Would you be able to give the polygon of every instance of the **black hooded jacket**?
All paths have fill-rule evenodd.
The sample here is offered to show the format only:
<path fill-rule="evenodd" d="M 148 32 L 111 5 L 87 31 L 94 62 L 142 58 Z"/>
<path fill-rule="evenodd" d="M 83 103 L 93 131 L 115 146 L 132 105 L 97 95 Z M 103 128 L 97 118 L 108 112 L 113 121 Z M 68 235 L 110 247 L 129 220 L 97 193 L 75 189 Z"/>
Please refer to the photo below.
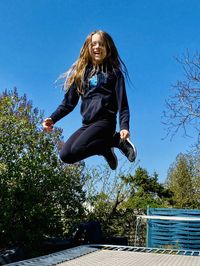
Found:
<path fill-rule="evenodd" d="M 105 73 L 101 71 L 99 71 L 88 80 L 88 74 L 90 71 L 89 67 L 86 72 L 84 83 L 84 89 L 85 93 L 80 95 L 77 90 L 75 84 L 70 87 L 65 94 L 64 98 L 62 102 L 55 111 L 50 116 L 54 123 L 55 123 L 62 118 L 68 114 L 74 109 L 78 102 L 79 98 L 81 98 L 81 110 L 82 120 L 83 124 L 89 124 L 103 119 L 107 119 L 111 121 L 116 123 L 116 116 L 119 111 L 119 120 L 120 130 L 125 129 L 129 130 L 129 109 L 125 86 L 124 76 L 120 70 L 116 70 L 113 72 L 109 72 Z"/>

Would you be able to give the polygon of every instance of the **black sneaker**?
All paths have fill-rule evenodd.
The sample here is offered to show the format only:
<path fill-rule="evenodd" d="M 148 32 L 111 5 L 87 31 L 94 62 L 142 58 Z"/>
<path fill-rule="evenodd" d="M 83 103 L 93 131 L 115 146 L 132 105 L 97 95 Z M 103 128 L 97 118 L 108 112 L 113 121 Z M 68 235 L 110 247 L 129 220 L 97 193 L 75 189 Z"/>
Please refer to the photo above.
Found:
<path fill-rule="evenodd" d="M 107 162 L 109 166 L 112 170 L 115 170 L 116 169 L 118 165 L 118 161 L 116 156 L 114 152 L 114 148 L 110 148 L 112 149 L 109 149 L 108 153 L 107 153 L 103 155 Z"/>
<path fill-rule="evenodd" d="M 136 148 L 135 147 L 133 143 L 131 143 L 130 139 L 125 139 L 127 140 L 120 139 L 119 144 L 119 150 L 127 157 L 130 162 L 134 162 L 136 158 L 137 154 Z"/>

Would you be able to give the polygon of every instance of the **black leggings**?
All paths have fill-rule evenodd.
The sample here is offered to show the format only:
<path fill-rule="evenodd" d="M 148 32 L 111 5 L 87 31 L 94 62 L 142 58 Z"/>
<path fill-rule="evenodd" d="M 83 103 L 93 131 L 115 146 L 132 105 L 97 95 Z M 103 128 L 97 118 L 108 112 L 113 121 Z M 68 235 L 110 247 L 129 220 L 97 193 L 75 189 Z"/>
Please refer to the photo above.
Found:
<path fill-rule="evenodd" d="M 63 146 L 61 150 L 60 155 L 61 160 L 67 163 L 74 163 L 94 155 L 105 155 L 111 147 L 115 146 L 115 140 L 114 136 L 116 127 L 116 123 L 111 121 L 105 120 L 101 120 L 88 125 L 84 125 L 75 132 L 67 141 Z"/>

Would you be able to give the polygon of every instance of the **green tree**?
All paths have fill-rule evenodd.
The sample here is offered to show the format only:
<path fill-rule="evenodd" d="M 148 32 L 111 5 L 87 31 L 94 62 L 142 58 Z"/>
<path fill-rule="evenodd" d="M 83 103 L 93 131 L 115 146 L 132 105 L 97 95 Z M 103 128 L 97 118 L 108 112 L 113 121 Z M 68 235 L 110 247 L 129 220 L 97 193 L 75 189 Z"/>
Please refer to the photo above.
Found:
<path fill-rule="evenodd" d="M 199 172 L 196 168 L 192 157 L 188 155 L 180 154 L 179 154 L 176 159 L 176 160 L 172 165 L 169 170 L 167 180 L 167 187 L 173 192 L 173 196 L 174 206 L 178 208 L 198 208 L 199 206 Z"/>
<path fill-rule="evenodd" d="M 169 206 L 171 197 L 172 195 L 171 191 L 158 182 L 158 174 L 155 172 L 151 177 L 148 173 L 146 169 L 139 167 L 138 167 L 135 172 L 133 176 L 131 175 L 124 177 L 124 181 L 129 184 L 131 193 L 129 198 L 126 204 L 138 209 L 140 209 L 146 212 L 147 206 L 153 207 L 164 206 Z"/>
<path fill-rule="evenodd" d="M 83 173 L 84 165 L 78 164 L 67 166 L 61 163 L 58 156 L 58 149 L 61 142 L 61 130 L 57 128 L 53 133 L 49 134 L 43 132 L 41 125 L 43 119 L 42 114 L 38 109 L 32 107 L 32 103 L 28 101 L 26 95 L 19 96 L 16 89 L 9 91 L 4 91 L 0 97 L 0 207 L 0 241 L 1 245 L 5 245 L 9 243 L 19 243 L 27 245 L 28 242 L 32 245 L 38 244 L 45 236 L 61 236 L 66 235 L 75 223 L 80 220 L 84 212 L 82 204 L 84 200 L 84 193 L 82 189 L 84 175 Z"/>
<path fill-rule="evenodd" d="M 148 171 L 142 167 L 138 167 L 136 170 L 134 175 L 128 175 L 123 177 L 124 182 L 129 185 L 129 196 L 126 201 L 122 204 L 121 208 L 125 210 L 127 222 L 130 234 L 130 239 L 131 243 L 135 245 L 137 239 L 137 245 L 145 245 L 146 237 L 146 221 L 141 220 L 138 224 L 138 215 L 142 215 L 146 214 L 147 207 L 167 207 L 171 205 L 172 192 L 163 185 L 158 182 L 158 175 L 156 172 L 152 175 L 149 175 Z"/>
<path fill-rule="evenodd" d="M 135 175 L 132 175 L 133 169 L 126 171 L 122 169 L 113 176 L 106 167 L 104 171 L 96 169 L 92 171 L 89 171 L 90 177 L 88 180 L 89 185 L 87 191 L 91 193 L 87 196 L 88 204 L 90 207 L 89 216 L 90 218 L 99 220 L 103 228 L 104 233 L 107 235 L 111 235 L 124 236 L 128 237 L 130 244 L 134 244 L 134 237 L 136 226 L 137 215 L 146 213 L 147 206 L 155 207 L 162 206 L 169 206 L 171 195 L 170 191 L 158 182 L 158 177 L 156 173 L 151 177 L 145 169 L 138 167 L 135 171 Z M 144 234 L 145 227 L 143 227 L 141 232 L 142 244 L 144 244 L 145 236 L 145 232 Z"/>

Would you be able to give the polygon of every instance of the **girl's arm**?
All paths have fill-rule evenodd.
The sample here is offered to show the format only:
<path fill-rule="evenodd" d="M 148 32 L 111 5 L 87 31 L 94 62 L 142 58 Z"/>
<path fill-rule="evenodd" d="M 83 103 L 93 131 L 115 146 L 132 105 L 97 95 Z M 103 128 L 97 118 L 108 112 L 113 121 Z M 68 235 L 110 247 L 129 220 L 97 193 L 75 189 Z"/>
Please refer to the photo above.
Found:
<path fill-rule="evenodd" d="M 49 132 L 51 132 L 55 123 L 68 114 L 74 109 L 77 104 L 79 99 L 79 95 L 75 86 L 71 86 L 65 94 L 64 98 L 62 102 L 54 112 L 52 113 L 50 117 L 46 118 L 42 124 L 44 129 Z"/>
<path fill-rule="evenodd" d="M 130 115 L 128 101 L 126 91 L 124 77 L 120 70 L 117 74 L 117 79 L 115 88 L 117 97 L 118 108 L 119 112 L 119 116 L 120 134 L 121 138 L 125 139 L 129 137 L 129 125 Z"/>
<path fill-rule="evenodd" d="M 65 94 L 64 98 L 62 102 L 55 111 L 51 114 L 50 118 L 51 118 L 54 124 L 62 118 L 67 115 L 74 109 L 77 104 L 79 99 L 79 95 L 77 91 L 76 86 L 71 86 Z"/>

